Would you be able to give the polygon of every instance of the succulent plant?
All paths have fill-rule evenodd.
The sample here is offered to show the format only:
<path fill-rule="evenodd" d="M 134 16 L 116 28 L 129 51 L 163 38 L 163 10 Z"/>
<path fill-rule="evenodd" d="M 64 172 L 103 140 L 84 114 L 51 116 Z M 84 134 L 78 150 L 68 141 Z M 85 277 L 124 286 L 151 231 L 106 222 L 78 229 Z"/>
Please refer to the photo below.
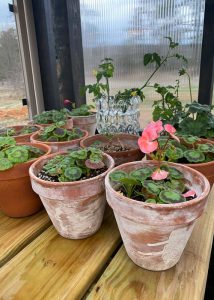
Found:
<path fill-rule="evenodd" d="M 93 173 L 94 169 L 95 170 L 103 169 L 105 166 L 103 154 L 100 150 L 91 147 L 83 149 L 77 150 L 73 150 L 68 153 L 64 155 L 57 155 L 46 163 L 43 167 L 41 171 L 46 173 L 49 177 L 50 176 L 54 177 L 54 181 L 67 182 L 73 181 L 80 180 L 84 177 L 90 177 Z M 38 177 L 41 176 L 39 172 Z"/>
<path fill-rule="evenodd" d="M 30 145 L 16 145 L 16 140 L 11 137 L 0 137 L 0 171 L 8 170 L 8 169 L 12 168 L 15 164 L 22 163 L 27 161 L 38 157 L 45 153 L 44 152 L 38 148 L 35 147 Z"/>

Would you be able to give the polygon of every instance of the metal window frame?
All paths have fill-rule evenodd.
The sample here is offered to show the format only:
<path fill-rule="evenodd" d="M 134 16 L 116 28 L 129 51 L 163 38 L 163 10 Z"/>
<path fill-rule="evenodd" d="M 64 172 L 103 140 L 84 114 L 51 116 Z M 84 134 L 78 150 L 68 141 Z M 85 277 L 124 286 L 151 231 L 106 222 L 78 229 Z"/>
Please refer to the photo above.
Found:
<path fill-rule="evenodd" d="M 43 95 L 38 54 L 36 37 L 34 21 L 32 10 L 32 4 L 31 0 L 13 0 L 13 5 L 17 31 L 20 50 L 21 59 L 23 67 L 24 78 L 27 97 L 27 101 L 29 112 L 29 118 L 31 119 L 33 115 L 40 113 L 44 110 L 44 106 Z"/>

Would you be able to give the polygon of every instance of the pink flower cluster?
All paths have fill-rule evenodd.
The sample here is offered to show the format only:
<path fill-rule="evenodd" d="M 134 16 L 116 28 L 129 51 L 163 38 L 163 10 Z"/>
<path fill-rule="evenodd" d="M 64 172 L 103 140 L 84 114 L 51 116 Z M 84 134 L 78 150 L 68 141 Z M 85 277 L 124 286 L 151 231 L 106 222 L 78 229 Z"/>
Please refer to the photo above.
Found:
<path fill-rule="evenodd" d="M 157 150 L 159 145 L 158 142 L 158 138 L 160 137 L 161 133 L 167 132 L 170 136 L 171 137 L 179 141 L 178 137 L 174 135 L 176 131 L 176 130 L 173 126 L 169 124 L 164 125 L 163 126 L 162 121 L 159 120 L 155 122 L 153 121 L 148 124 L 144 130 L 141 137 L 138 140 L 138 144 L 140 148 L 140 150 L 146 154 L 148 154 L 153 152 Z M 155 170 L 151 176 L 153 180 L 161 180 L 166 179 L 169 173 L 167 171 L 159 169 Z"/>

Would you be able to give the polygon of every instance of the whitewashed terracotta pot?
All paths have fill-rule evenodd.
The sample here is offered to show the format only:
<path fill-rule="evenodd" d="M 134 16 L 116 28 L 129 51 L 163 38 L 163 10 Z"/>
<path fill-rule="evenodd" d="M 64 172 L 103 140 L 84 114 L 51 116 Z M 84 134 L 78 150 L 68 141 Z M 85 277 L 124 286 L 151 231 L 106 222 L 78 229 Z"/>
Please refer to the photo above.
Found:
<path fill-rule="evenodd" d="M 114 167 L 114 160 L 109 155 L 103 154 L 105 162 L 108 168 L 108 170 L 97 176 L 86 180 L 71 182 L 50 182 L 40 179 L 36 176 L 42 168 L 44 164 L 55 156 L 63 153 L 57 153 L 46 156 L 44 159 L 39 159 L 35 165 L 33 163 L 29 171 L 33 190 L 39 195 L 44 206 L 53 224 L 60 235 L 69 239 L 82 239 L 93 235 L 100 227 L 102 222 L 106 201 L 104 180 L 107 173 L 110 170 Z"/>
<path fill-rule="evenodd" d="M 126 197 L 114 190 L 113 185 L 108 176 L 115 170 L 121 170 L 129 172 L 145 166 L 153 166 L 158 163 L 154 161 L 144 161 L 140 162 L 133 162 L 120 165 L 107 174 L 105 181 L 107 201 L 112 208 L 127 252 L 132 261 L 139 266 L 148 270 L 159 271 L 168 269 L 174 266 L 179 260 L 194 227 L 196 221 L 203 212 L 206 204 L 206 200 L 210 189 L 210 185 L 206 177 L 197 171 L 181 164 L 170 163 L 170 165 L 175 167 L 182 172 L 187 180 L 186 185 L 191 189 L 195 190 L 198 196 L 194 199 L 186 202 L 174 204 L 156 204 L 140 202 Z"/>
<path fill-rule="evenodd" d="M 72 116 L 73 122 L 73 127 L 88 131 L 90 137 L 91 136 L 95 134 L 95 132 L 97 123 L 96 120 L 96 113 L 93 113 L 88 116 Z"/>

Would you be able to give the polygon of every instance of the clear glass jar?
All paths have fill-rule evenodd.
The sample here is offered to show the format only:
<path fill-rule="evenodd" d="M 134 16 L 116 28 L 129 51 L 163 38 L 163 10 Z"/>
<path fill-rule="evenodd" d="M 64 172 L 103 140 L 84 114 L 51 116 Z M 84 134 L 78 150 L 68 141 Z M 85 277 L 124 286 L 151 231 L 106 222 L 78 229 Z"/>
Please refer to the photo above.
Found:
<path fill-rule="evenodd" d="M 121 132 L 133 134 L 138 134 L 140 129 L 139 116 L 140 118 L 140 105 L 141 101 L 139 97 L 135 96 L 129 99 L 128 104 L 121 100 L 122 101 L 115 102 L 114 97 L 110 97 L 109 102 L 107 97 L 103 96 L 103 97 L 97 100 L 96 103 L 97 112 L 96 116 L 97 120 L 97 128 L 98 132 L 103 134 L 110 133 L 117 133 Z"/>

